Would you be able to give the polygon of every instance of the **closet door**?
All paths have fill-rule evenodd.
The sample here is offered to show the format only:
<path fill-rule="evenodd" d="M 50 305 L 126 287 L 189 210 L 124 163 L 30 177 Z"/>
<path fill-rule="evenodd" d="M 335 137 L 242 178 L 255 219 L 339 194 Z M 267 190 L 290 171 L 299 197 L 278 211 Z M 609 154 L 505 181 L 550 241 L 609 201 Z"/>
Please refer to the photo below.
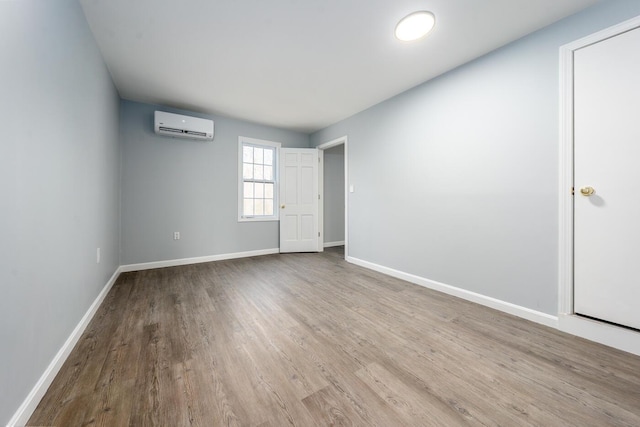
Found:
<path fill-rule="evenodd" d="M 574 311 L 579 314 L 634 328 L 640 329 L 640 186 L 640 27 L 575 51 L 574 56 L 574 265 Z"/>

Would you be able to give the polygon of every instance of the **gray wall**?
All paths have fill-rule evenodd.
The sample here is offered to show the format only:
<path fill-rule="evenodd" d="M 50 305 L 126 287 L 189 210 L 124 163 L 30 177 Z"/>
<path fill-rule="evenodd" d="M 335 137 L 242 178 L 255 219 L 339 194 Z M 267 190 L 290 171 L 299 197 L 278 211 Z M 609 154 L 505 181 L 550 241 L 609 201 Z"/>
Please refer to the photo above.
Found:
<path fill-rule="evenodd" d="M 345 183 L 344 168 L 344 143 L 337 146 L 324 150 L 324 163 L 323 186 L 324 194 L 323 213 L 324 243 L 340 242 L 345 240 L 345 210 L 344 187 Z"/>
<path fill-rule="evenodd" d="M 557 314 L 557 302 L 559 75 L 559 46 L 640 14 L 640 2 L 636 0 L 604 2 L 380 104 L 310 136 L 312 147 L 347 134 L 349 139 L 349 174 L 356 191 L 349 196 L 349 232 L 350 256 L 478 293 L 549 314 Z"/>
<path fill-rule="evenodd" d="M 2 120 L 2 134 L 0 146 L 0 287 L 2 291 L 0 308 L 0 425 L 6 425 L 119 265 L 119 193 L 118 96 L 85 20 L 81 7 L 74 0 L 38 1 L 0 1 L 0 116 Z M 96 247 L 102 249 L 102 262 L 96 263 Z"/>
<path fill-rule="evenodd" d="M 238 198 L 238 137 L 242 136 L 279 142 L 285 147 L 308 147 L 309 141 L 308 135 L 221 117 L 216 117 L 130 101 L 121 101 L 120 134 L 123 147 L 122 180 L 122 243 L 121 260 L 123 265 L 275 248 L 279 248 L 278 222 L 238 222 L 237 202 Z M 205 142 L 158 136 L 153 131 L 153 114 L 156 109 L 214 119 L 215 134 L 213 142 Z M 173 231 L 181 232 L 181 240 L 173 241 Z"/>

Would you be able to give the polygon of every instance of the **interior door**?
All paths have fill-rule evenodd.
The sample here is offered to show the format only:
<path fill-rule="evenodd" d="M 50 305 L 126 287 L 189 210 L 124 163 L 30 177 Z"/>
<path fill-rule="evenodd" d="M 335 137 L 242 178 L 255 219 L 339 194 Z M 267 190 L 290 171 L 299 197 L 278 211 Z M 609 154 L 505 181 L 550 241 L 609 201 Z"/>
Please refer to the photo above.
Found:
<path fill-rule="evenodd" d="M 574 54 L 574 264 L 574 310 L 578 313 L 640 330 L 640 283 L 638 266 L 640 262 L 640 195 L 634 191 L 640 187 L 640 29 L 636 29 L 577 50 Z"/>
<path fill-rule="evenodd" d="M 319 227 L 318 218 L 318 173 L 319 154 L 317 149 L 305 149 L 283 148 L 280 152 L 280 252 L 318 252 Z"/>

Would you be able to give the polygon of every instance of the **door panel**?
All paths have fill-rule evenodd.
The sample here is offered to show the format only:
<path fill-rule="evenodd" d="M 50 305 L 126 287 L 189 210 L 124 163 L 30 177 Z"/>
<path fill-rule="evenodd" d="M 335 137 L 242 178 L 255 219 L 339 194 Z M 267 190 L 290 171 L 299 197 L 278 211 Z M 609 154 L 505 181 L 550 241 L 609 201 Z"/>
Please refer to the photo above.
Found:
<path fill-rule="evenodd" d="M 281 150 L 280 190 L 281 194 L 280 219 L 280 252 L 318 252 L 318 246 L 318 149 L 296 149 L 286 148 Z"/>
<path fill-rule="evenodd" d="M 291 205 L 297 205 L 298 203 L 297 199 L 298 195 L 297 184 L 298 183 L 297 176 L 297 166 L 291 164 L 291 160 L 290 161 L 289 166 L 285 166 L 285 172 L 283 176 L 285 181 L 284 189 L 282 201 L 283 203 Z"/>
<path fill-rule="evenodd" d="M 314 239 L 314 234 L 318 235 L 317 234 L 316 227 L 314 227 L 315 215 L 301 215 L 301 227 L 300 225 L 301 233 L 301 239 L 306 240 Z M 316 248 L 317 250 L 317 245 Z"/>
<path fill-rule="evenodd" d="M 640 281 L 637 275 L 637 265 L 640 260 L 640 196 L 633 191 L 640 186 L 640 29 L 636 29 L 578 50 L 574 54 L 574 187 L 574 312 L 627 326 L 640 329 L 640 311 L 635 307 L 640 298 Z M 591 186 L 595 193 L 583 195 L 580 190 L 586 191 Z"/>

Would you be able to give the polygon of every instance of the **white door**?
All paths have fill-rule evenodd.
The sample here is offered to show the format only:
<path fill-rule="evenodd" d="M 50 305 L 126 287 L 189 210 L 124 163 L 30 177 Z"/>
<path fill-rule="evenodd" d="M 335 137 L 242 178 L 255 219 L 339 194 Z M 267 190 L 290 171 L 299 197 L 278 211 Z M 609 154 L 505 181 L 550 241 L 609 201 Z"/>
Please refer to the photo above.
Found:
<path fill-rule="evenodd" d="M 574 187 L 574 311 L 579 314 L 635 328 L 640 329 L 640 162 L 640 29 L 636 29 L 574 51 Z"/>
<path fill-rule="evenodd" d="M 280 152 L 280 252 L 318 252 L 319 227 L 318 222 L 318 172 L 319 154 L 317 149 L 304 149 L 282 148 Z"/>

